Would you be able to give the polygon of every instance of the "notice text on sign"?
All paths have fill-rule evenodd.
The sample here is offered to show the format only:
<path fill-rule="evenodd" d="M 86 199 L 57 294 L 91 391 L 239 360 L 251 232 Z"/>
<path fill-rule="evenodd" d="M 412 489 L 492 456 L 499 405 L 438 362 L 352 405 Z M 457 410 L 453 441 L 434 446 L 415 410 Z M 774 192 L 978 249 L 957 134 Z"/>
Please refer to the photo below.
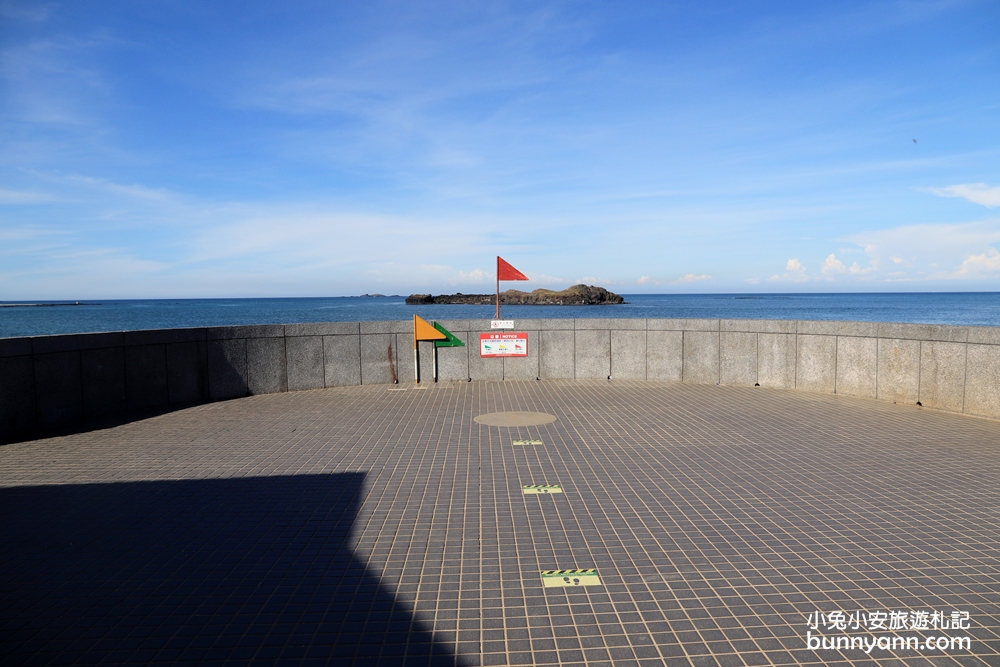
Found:
<path fill-rule="evenodd" d="M 528 357 L 528 334 L 523 332 L 519 333 L 513 332 L 505 333 L 480 333 L 481 357 Z"/>

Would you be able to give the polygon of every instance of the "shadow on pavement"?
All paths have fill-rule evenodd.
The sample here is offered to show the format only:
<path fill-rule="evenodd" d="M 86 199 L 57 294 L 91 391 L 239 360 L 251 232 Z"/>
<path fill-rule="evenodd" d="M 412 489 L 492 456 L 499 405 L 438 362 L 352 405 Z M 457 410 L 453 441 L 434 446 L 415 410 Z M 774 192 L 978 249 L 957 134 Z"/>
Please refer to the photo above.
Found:
<path fill-rule="evenodd" d="M 364 472 L 317 475 L 0 488 L 0 514 L 4 521 L 0 544 L 0 664 L 199 662 L 261 662 L 394 665 L 463 665 L 450 646 L 434 642 L 431 632 L 410 614 L 351 551 L 351 529 L 359 508 Z"/>

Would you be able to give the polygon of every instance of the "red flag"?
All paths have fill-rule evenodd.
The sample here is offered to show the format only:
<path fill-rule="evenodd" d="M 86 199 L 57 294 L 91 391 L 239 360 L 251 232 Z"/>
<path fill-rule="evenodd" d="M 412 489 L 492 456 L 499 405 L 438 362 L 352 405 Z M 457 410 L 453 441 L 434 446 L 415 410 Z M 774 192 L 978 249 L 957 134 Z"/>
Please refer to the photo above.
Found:
<path fill-rule="evenodd" d="M 510 264 L 497 255 L 497 272 L 498 280 L 510 281 L 511 280 L 529 280 L 529 278 L 515 268 Z"/>

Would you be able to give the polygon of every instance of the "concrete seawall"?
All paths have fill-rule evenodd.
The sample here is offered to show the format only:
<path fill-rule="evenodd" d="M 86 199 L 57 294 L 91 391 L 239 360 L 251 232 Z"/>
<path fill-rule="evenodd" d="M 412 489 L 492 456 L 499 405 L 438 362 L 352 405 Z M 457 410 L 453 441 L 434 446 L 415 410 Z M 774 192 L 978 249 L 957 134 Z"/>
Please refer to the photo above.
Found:
<path fill-rule="evenodd" d="M 438 376 L 440 381 L 602 378 L 767 387 L 844 394 L 1000 419 L 1000 328 L 831 321 L 683 319 L 518 319 L 516 331 L 528 332 L 529 357 L 485 360 L 478 355 L 478 333 L 489 331 L 489 320 L 448 320 L 440 322 L 466 343 L 466 347 L 438 349 Z M 401 383 L 413 383 L 412 322 L 408 321 L 266 325 L 82 334 L 0 339 L 0 442 L 29 437 L 35 433 L 91 419 L 260 394 L 349 385 L 392 383 L 394 370 Z M 420 343 L 421 378 L 432 381 L 433 345 Z"/>

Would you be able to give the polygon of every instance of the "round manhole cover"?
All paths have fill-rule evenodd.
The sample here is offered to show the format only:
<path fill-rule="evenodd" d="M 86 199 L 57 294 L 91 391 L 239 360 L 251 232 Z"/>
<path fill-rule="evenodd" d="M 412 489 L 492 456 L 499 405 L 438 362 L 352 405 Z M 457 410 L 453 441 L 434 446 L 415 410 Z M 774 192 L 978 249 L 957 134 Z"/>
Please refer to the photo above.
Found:
<path fill-rule="evenodd" d="M 555 416 L 547 413 L 520 411 L 510 411 L 484 414 L 474 417 L 474 421 L 481 424 L 492 426 L 504 426 L 508 427 L 531 426 L 541 425 L 550 423 L 556 420 Z"/>

